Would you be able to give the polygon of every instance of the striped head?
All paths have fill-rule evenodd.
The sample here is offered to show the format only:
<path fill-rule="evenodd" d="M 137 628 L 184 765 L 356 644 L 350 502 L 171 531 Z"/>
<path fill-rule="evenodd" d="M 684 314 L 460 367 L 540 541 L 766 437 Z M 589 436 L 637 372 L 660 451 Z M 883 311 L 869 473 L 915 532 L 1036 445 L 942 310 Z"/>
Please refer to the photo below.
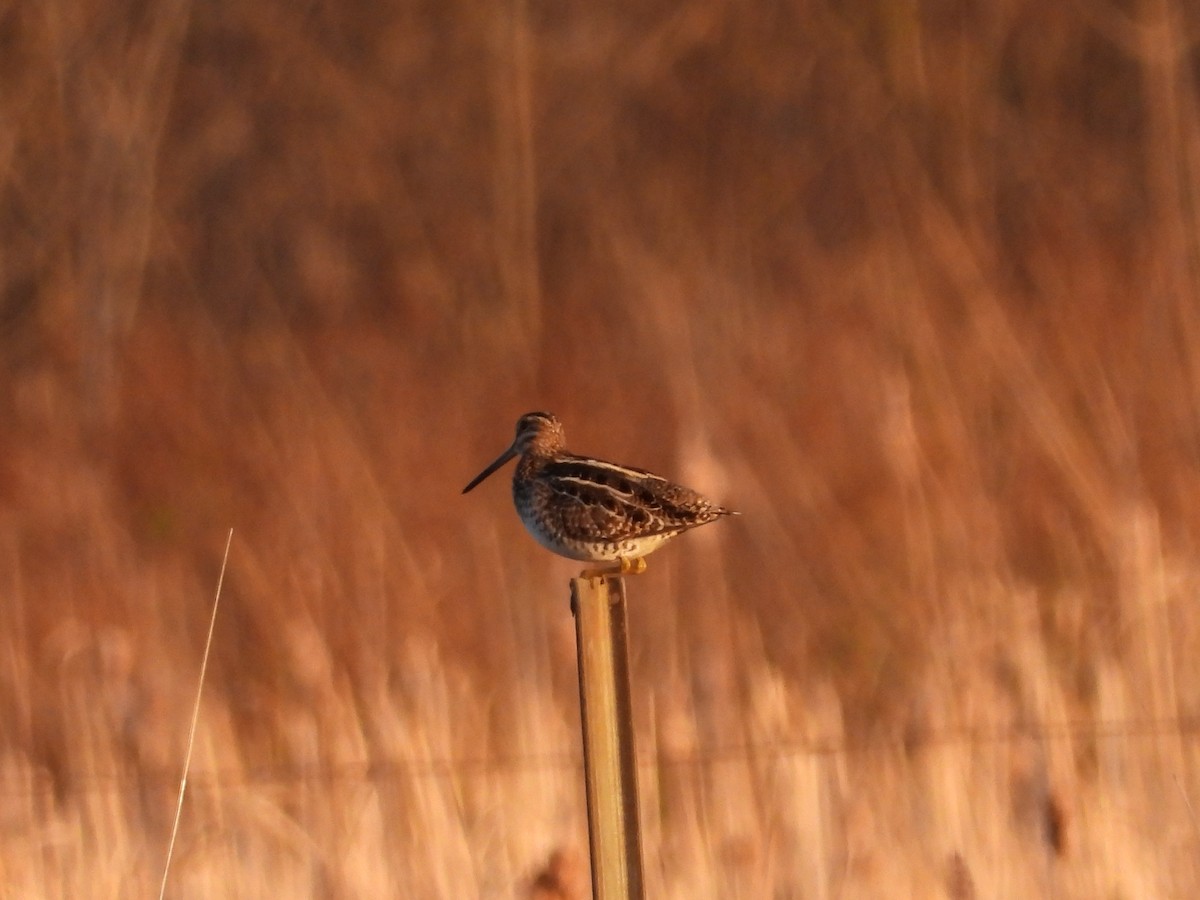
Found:
<path fill-rule="evenodd" d="M 516 425 L 514 441 L 511 448 L 518 456 L 533 453 L 543 455 L 552 455 L 563 451 L 565 447 L 565 434 L 560 421 L 552 414 L 544 412 L 530 412 L 520 417 Z"/>
<path fill-rule="evenodd" d="M 511 459 L 518 456 L 532 455 L 537 456 L 552 456 L 565 450 L 565 438 L 562 426 L 558 419 L 552 414 L 544 412 L 530 412 L 520 417 L 516 425 L 514 441 L 506 450 L 467 485 L 461 493 L 467 493 Z"/>

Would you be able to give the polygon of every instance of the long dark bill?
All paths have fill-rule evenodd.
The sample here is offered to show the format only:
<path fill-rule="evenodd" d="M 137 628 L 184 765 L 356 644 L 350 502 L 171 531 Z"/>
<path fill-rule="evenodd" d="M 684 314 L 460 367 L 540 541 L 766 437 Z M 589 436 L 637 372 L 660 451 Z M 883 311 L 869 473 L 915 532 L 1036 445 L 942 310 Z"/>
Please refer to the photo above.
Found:
<path fill-rule="evenodd" d="M 494 461 L 489 465 L 464 488 L 462 492 L 464 494 L 470 491 L 512 458 L 518 454 L 514 447 L 510 447 Z"/>

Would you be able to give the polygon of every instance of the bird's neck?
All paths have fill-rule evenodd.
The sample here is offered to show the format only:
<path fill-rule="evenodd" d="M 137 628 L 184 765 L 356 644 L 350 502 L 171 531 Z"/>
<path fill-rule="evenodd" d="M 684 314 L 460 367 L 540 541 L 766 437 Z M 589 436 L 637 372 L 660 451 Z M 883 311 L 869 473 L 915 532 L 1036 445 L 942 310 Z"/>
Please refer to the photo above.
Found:
<path fill-rule="evenodd" d="M 539 472 L 554 458 L 554 454 L 539 452 L 532 450 L 522 455 L 517 465 L 515 473 L 515 478 L 523 480 L 533 477 Z"/>

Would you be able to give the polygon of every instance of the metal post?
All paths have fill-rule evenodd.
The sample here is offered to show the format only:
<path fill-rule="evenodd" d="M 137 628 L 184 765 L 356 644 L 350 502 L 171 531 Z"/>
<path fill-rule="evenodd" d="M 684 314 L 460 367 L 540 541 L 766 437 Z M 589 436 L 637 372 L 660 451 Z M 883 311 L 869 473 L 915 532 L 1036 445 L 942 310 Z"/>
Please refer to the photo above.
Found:
<path fill-rule="evenodd" d="M 644 900 L 644 888 L 626 622 L 626 596 L 622 577 L 590 579 L 580 577 L 571 581 L 572 603 L 576 626 L 592 881 L 594 900 Z"/>

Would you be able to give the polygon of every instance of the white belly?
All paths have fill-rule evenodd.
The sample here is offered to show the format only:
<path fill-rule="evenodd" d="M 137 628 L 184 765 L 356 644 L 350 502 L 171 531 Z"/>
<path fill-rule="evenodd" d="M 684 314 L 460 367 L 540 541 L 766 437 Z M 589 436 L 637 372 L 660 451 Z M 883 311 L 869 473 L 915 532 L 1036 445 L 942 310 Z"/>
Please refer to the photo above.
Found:
<path fill-rule="evenodd" d="M 612 561 L 645 557 L 676 534 L 671 532 L 612 542 L 594 544 L 565 540 L 558 540 L 547 534 L 534 522 L 522 517 L 523 524 L 534 539 L 545 548 L 558 555 L 571 559 L 590 562 Z"/>

